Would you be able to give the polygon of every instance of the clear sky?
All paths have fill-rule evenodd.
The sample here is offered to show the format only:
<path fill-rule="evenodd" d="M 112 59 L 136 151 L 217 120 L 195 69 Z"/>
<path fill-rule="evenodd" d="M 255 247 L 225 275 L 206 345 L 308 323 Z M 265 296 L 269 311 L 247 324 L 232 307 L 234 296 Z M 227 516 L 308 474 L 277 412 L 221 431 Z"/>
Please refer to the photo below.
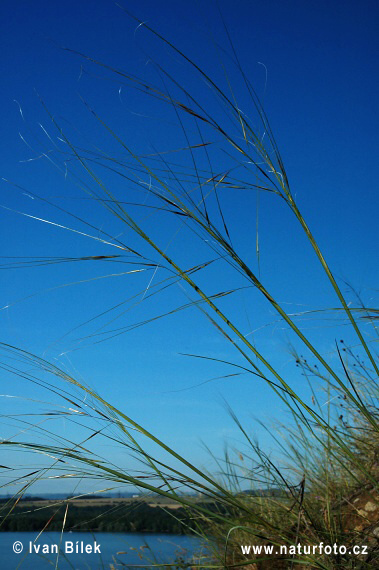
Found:
<path fill-rule="evenodd" d="M 216 379 L 231 372 L 230 367 L 182 356 L 178 353 L 200 354 L 226 360 L 234 359 L 233 350 L 195 307 L 136 329 L 99 344 L 82 339 L 118 315 L 108 329 L 128 326 L 188 302 L 178 286 L 121 315 L 123 308 L 100 320 L 84 323 L 149 285 L 153 272 L 91 279 L 131 269 L 121 261 L 113 263 L 78 262 L 21 268 L 8 265 L 20 257 L 112 255 L 116 249 L 25 216 L 21 212 L 87 232 L 89 227 L 36 198 L 36 194 L 92 223 L 96 228 L 121 237 L 129 244 L 137 243 L 107 211 L 87 200 L 66 170 L 62 157 L 53 153 L 58 135 L 36 93 L 40 96 L 66 134 L 82 147 L 104 149 L 117 158 L 123 154 L 83 104 L 83 98 L 135 152 L 146 154 L 188 146 L 172 109 L 128 87 L 127 82 L 61 48 L 66 47 L 162 86 L 161 79 L 151 60 L 157 61 L 198 96 L 204 92 L 208 105 L 211 100 L 207 86 L 182 60 L 112 2 L 2 0 L 1 117 L 2 134 L 1 176 L 23 189 L 1 183 L 1 255 L 3 259 L 1 286 L 1 340 L 47 358 L 78 376 L 137 421 L 202 466 L 212 467 L 199 439 L 220 455 L 226 437 L 238 447 L 238 431 L 224 409 L 224 399 L 233 407 L 249 431 L 270 447 L 268 437 L 252 418 L 257 418 L 269 425 L 272 419 L 287 420 L 268 386 L 247 376 Z M 378 205 L 377 160 L 379 130 L 378 3 L 371 1 L 264 1 L 220 0 L 219 7 L 243 67 L 264 104 L 285 163 L 294 194 L 327 259 L 353 305 L 356 301 L 344 282 L 354 286 L 369 306 L 377 301 L 378 265 L 377 209 Z M 300 230 L 288 211 L 270 196 L 262 194 L 259 211 L 260 273 L 264 284 L 290 312 L 337 306 Z M 222 64 L 227 68 L 241 109 L 249 117 L 255 114 L 231 59 L 231 49 L 215 2 L 133 1 L 125 2 L 129 10 L 175 44 L 227 90 Z M 253 339 L 299 392 L 306 395 L 303 379 L 296 373 L 288 348 L 291 337 L 259 296 L 250 290 L 224 301 L 223 308 L 233 314 L 244 333 L 259 329 Z M 224 202 L 226 216 L 238 251 L 255 267 L 256 194 L 240 191 Z M 135 214 L 170 253 L 190 264 L 206 260 L 205 249 L 191 249 L 191 236 L 155 214 L 147 215 Z M 327 353 L 332 351 L 335 337 L 343 337 L 345 329 L 326 319 L 303 323 L 312 339 Z M 41 390 L 4 373 L 1 393 L 44 399 Z M 212 292 L 242 285 L 222 267 L 216 266 Z M 133 194 L 127 183 L 103 172 L 106 182 L 120 199 Z M 232 163 L 216 152 L 214 168 L 221 172 Z M 201 142 L 192 124 L 188 130 L 192 145 Z M 15 409 L 24 414 L 32 404 L 20 402 Z M 44 404 L 35 404 L 34 412 L 45 412 Z M 214 101 L 216 116 L 223 117 L 223 111 Z M 127 465 L 128 459 L 118 457 L 114 450 L 114 458 Z M 9 400 L 2 401 L 10 414 Z M 81 170 L 69 163 L 76 174 Z M 66 425 L 68 437 L 74 432 Z M 51 161 L 60 163 L 61 172 Z"/>

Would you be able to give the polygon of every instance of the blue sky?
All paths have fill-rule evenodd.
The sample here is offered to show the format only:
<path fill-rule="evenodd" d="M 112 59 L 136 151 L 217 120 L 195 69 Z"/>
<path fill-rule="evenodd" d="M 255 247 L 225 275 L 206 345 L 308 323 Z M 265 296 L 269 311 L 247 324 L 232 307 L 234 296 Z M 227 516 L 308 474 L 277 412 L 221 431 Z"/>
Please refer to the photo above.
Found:
<path fill-rule="evenodd" d="M 86 232 L 82 224 L 34 197 L 34 193 L 84 218 L 114 237 L 126 229 L 103 209 L 88 201 L 72 179 L 41 155 L 59 160 L 51 152 L 58 137 L 36 91 L 70 139 L 87 148 L 98 146 L 119 157 L 120 149 L 82 104 L 84 98 L 135 152 L 144 154 L 187 146 L 173 110 L 130 88 L 125 81 L 60 48 L 67 47 L 157 84 L 161 80 L 150 59 L 158 61 L 196 94 L 213 104 L 207 86 L 168 48 L 111 2 L 3 1 L 2 6 L 4 29 L 2 33 L 3 85 L 0 93 L 4 147 L 0 176 L 22 187 L 22 191 L 4 182 L 1 187 L 1 229 L 2 257 L 111 255 L 115 249 L 17 213 L 21 212 Z M 376 168 L 378 141 L 378 10 L 376 2 L 364 2 L 239 1 L 218 3 L 242 65 L 265 106 L 297 201 L 338 279 L 354 286 L 368 304 L 376 302 L 378 281 L 376 211 L 378 200 Z M 210 468 L 212 463 L 200 443 L 201 438 L 219 455 L 226 437 L 238 446 L 239 433 L 223 408 L 223 398 L 234 408 L 251 433 L 257 434 L 265 445 L 272 445 L 252 417 L 270 424 L 272 418 L 287 421 L 270 389 L 261 382 L 245 376 L 204 381 L 230 373 L 231 368 L 178 354 L 195 353 L 226 360 L 235 359 L 232 349 L 196 308 L 184 311 L 101 343 L 79 340 L 96 330 L 92 324 L 70 331 L 147 286 L 152 273 L 87 280 L 127 270 L 122 263 L 81 263 L 3 270 L 1 292 L 2 341 L 46 357 L 82 378 L 110 401 L 177 449 L 186 449 L 191 459 Z M 261 195 L 259 213 L 260 267 L 262 280 L 272 294 L 291 312 L 337 305 L 290 210 L 270 195 Z M 225 63 L 243 113 L 254 116 L 241 80 L 231 62 L 230 47 L 215 3 L 211 2 L 127 2 L 128 9 L 176 44 L 227 90 L 221 62 Z M 248 290 L 220 303 L 234 317 L 245 334 L 257 329 L 253 339 L 296 389 L 306 396 L 303 378 L 298 376 L 288 351 L 291 336 L 280 323 L 265 327 L 278 319 L 257 293 Z M 255 243 L 256 194 L 239 192 L 223 200 L 228 223 L 238 252 L 256 268 Z M 149 217 L 136 214 L 174 257 L 179 256 L 188 266 L 206 258 L 204 246 L 191 247 L 190 234 L 156 215 Z M 126 326 L 188 302 L 178 287 L 146 302 L 117 319 L 114 326 Z M 307 333 L 326 353 L 332 352 L 334 340 L 347 330 L 325 320 L 306 323 Z M 43 397 L 35 387 L 6 376 L 2 391 L 18 396 Z M 241 285 L 229 271 L 217 265 L 212 277 L 220 290 Z M 129 189 L 111 174 L 103 176 L 117 196 L 125 196 Z M 215 169 L 225 170 L 225 157 L 215 151 Z M 200 142 L 191 124 L 187 123 L 192 145 Z M 206 272 L 202 284 L 216 290 Z M 134 237 L 123 233 L 126 242 L 138 244 Z M 25 413 L 31 404 L 21 402 L 18 409 Z M 222 117 L 223 112 L 215 103 L 215 116 Z M 349 300 L 355 301 L 351 292 L 343 285 Z M 66 288 L 63 284 L 86 281 Z M 74 164 L 73 171 L 86 178 Z"/>

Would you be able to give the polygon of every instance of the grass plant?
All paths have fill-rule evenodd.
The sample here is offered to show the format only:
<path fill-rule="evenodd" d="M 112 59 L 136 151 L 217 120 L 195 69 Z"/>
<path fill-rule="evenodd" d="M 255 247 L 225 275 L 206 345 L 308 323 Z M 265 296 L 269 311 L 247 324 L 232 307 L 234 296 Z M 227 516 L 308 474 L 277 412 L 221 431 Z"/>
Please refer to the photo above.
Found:
<path fill-rule="evenodd" d="M 329 570 L 348 568 L 379 568 L 377 500 L 378 494 L 378 360 L 375 352 L 377 308 L 349 303 L 300 209 L 268 118 L 249 79 L 245 74 L 229 36 L 233 74 L 237 73 L 250 107 L 247 114 L 240 109 L 239 99 L 224 65 L 226 88 L 171 42 L 145 23 L 136 22 L 174 54 L 203 88 L 193 89 L 156 62 L 152 63 L 159 86 L 89 56 L 68 50 L 89 65 L 97 66 L 109 81 L 114 80 L 171 109 L 186 141 L 171 156 L 159 151 L 150 156 L 137 152 L 119 130 L 109 124 L 86 100 L 83 104 L 117 150 L 113 155 L 97 146 L 86 149 L 75 142 L 41 99 L 51 122 L 54 157 L 49 159 L 72 179 L 92 207 L 103 208 L 104 213 L 124 234 L 117 238 L 103 228 L 73 216 L 73 224 L 64 230 L 88 236 L 102 247 L 101 255 L 66 258 L 35 259 L 33 263 L 84 262 L 121 262 L 129 267 L 122 273 L 151 272 L 151 281 L 122 304 L 106 311 L 110 322 L 82 339 L 86 342 L 101 342 L 157 320 L 195 308 L 235 352 L 236 360 L 228 361 L 201 354 L 191 356 L 224 365 L 227 376 L 244 372 L 256 385 L 267 383 L 281 402 L 290 420 L 273 432 L 280 460 L 259 446 L 232 410 L 228 409 L 244 441 L 244 448 L 227 450 L 222 460 L 216 458 L 219 474 L 209 474 L 131 418 L 126 408 L 112 403 L 59 366 L 18 347 L 2 344 L 2 368 L 7 377 L 21 376 L 62 400 L 62 409 L 53 413 L 86 429 L 86 435 L 76 441 L 68 440 L 45 421 L 8 416 L 20 427 L 20 436 L 3 440 L 2 445 L 42 459 L 35 467 L 14 472 L 13 482 L 19 482 L 19 491 L 3 508 L 3 520 L 10 515 L 19 500 L 37 480 L 77 478 L 98 480 L 100 487 L 128 485 L 175 500 L 191 513 L 190 531 L 210 541 L 213 561 L 197 561 L 196 567 L 266 569 L 309 568 Z M 235 244 L 228 210 L 241 201 L 252 209 L 253 199 L 266 193 L 292 215 L 337 302 L 334 307 L 325 308 L 320 314 L 334 314 L 344 325 L 349 342 L 338 341 L 331 355 L 301 327 L 301 319 L 313 315 L 290 313 L 260 275 L 259 232 L 246 227 L 250 251 Z M 309 385 L 310 401 L 293 389 L 291 380 L 243 329 L 238 309 L 241 291 L 247 292 L 250 301 L 259 297 L 273 311 L 291 339 L 293 362 Z M 318 545 L 346 545 L 347 553 L 298 553 L 276 556 L 242 554 L 240 545 Z M 140 459 L 141 471 L 132 472 L 97 454 L 100 440 Z M 112 324 L 128 309 L 150 303 L 155 314 L 125 327 Z M 158 298 L 179 286 L 186 301 L 159 313 Z M 162 238 L 158 228 L 168 225 L 176 235 L 183 232 L 189 240 L 182 248 L 179 241 L 168 251 L 166 233 Z M 215 503 L 195 502 L 182 494 L 183 488 L 195 491 Z M 348 554 L 354 545 L 368 545 L 365 555 Z M 363 510 L 360 499 L 373 504 L 371 512 Z M 55 224 L 54 219 L 40 219 L 41 223 Z M 326 398 L 320 400 L 320 385 Z"/>

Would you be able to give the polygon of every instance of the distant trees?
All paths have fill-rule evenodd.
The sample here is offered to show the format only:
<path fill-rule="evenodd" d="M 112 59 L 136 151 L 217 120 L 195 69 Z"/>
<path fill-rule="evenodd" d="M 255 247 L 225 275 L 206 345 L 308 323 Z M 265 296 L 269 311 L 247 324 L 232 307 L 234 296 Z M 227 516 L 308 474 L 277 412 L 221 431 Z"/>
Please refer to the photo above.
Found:
<path fill-rule="evenodd" d="M 81 506 L 70 505 L 66 519 L 65 530 L 101 532 L 142 532 L 184 534 L 184 526 L 180 521 L 189 521 L 189 514 L 182 508 L 175 509 L 175 518 L 170 513 L 168 508 L 164 510 L 159 507 L 152 507 L 143 502 L 135 501 L 126 505 L 122 504 L 110 510 L 109 505 Z M 62 504 L 62 508 L 57 511 L 56 506 L 32 511 L 22 505 L 14 510 L 3 522 L 1 531 L 41 531 L 49 519 L 53 517 L 46 530 L 53 531 L 62 531 L 65 504 Z"/>

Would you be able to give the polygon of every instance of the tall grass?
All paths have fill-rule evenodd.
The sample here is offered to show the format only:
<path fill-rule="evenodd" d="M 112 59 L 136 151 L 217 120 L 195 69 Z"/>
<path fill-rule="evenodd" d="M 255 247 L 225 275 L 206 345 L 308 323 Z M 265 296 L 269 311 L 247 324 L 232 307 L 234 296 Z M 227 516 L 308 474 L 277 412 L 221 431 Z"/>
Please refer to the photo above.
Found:
<path fill-rule="evenodd" d="M 202 567 L 299 568 L 377 568 L 379 561 L 375 530 L 377 521 L 353 502 L 362 494 L 376 506 L 378 479 L 377 355 L 373 349 L 378 309 L 348 302 L 299 207 L 266 113 L 230 42 L 234 71 L 238 73 L 250 109 L 242 111 L 226 70 L 226 89 L 178 48 L 145 23 L 142 27 L 167 47 L 193 74 L 188 86 L 156 62 L 154 66 L 161 87 L 80 53 L 75 55 L 96 66 L 112 78 L 173 111 L 185 142 L 171 158 L 157 151 L 153 156 L 139 154 L 118 129 L 111 126 L 88 102 L 82 101 L 117 150 L 113 155 L 99 148 L 84 149 L 70 136 L 41 99 L 56 134 L 49 135 L 54 143 L 54 163 L 90 198 L 89 204 L 102 207 L 117 229 L 121 227 L 125 240 L 89 222 L 84 232 L 78 218 L 63 229 L 90 237 L 107 248 L 104 255 L 79 257 L 75 261 L 101 260 L 131 264 L 127 273 L 152 271 L 151 281 L 122 304 L 107 311 L 113 319 L 135 305 L 154 302 L 155 314 L 129 326 L 104 328 L 88 336 L 88 341 L 102 341 L 167 316 L 196 308 L 233 349 L 237 357 L 232 362 L 201 354 L 192 356 L 225 365 L 227 374 L 245 372 L 256 384 L 265 383 L 273 390 L 290 420 L 270 434 L 277 440 L 278 460 L 256 442 L 234 412 L 229 411 L 246 444 L 238 450 L 228 449 L 223 459 L 215 458 L 219 474 L 208 473 L 132 419 L 126 407 L 116 405 L 58 366 L 20 348 L 2 344 L 3 370 L 36 384 L 62 400 L 62 409 L 54 414 L 86 427 L 86 435 L 73 442 L 44 423 L 8 416 L 21 427 L 21 435 L 0 442 L 8 448 L 34 453 L 42 462 L 13 476 L 20 486 L 17 500 L 37 481 L 83 477 L 99 481 L 100 486 L 129 485 L 173 499 L 192 513 L 192 531 L 209 540 L 214 561 L 198 563 Z M 251 209 L 251 195 L 267 193 L 291 213 L 320 267 L 337 304 L 328 310 L 343 320 L 351 343 L 337 342 L 332 356 L 301 327 L 298 316 L 288 312 L 259 273 L 259 233 L 245 229 L 255 255 L 244 254 L 248 249 L 237 245 L 224 203 L 239 212 L 241 197 Z M 293 388 L 291 379 L 259 345 L 243 332 L 238 305 L 241 290 L 260 296 L 290 334 L 293 360 L 309 385 L 310 401 Z M 309 545 L 322 543 L 347 545 L 345 554 L 242 555 L 240 544 Z M 100 440 L 140 459 L 142 470 L 133 472 L 98 454 Z M 179 283 L 186 301 L 160 314 L 159 298 Z M 178 242 L 168 251 L 166 226 L 185 233 L 191 245 L 189 250 Z M 181 493 L 184 488 L 200 492 L 204 497 L 214 499 L 217 509 L 206 502 L 195 502 Z M 367 554 L 359 556 L 348 553 L 353 544 L 368 544 Z M 10 501 L 3 511 L 7 517 L 16 504 Z M 192 88 L 197 78 L 203 90 Z M 363 332 L 370 324 L 372 336 Z M 320 385 L 326 394 L 321 400 Z M 257 493 L 241 493 L 248 488 Z M 141 210 L 152 215 L 142 217 Z"/>

